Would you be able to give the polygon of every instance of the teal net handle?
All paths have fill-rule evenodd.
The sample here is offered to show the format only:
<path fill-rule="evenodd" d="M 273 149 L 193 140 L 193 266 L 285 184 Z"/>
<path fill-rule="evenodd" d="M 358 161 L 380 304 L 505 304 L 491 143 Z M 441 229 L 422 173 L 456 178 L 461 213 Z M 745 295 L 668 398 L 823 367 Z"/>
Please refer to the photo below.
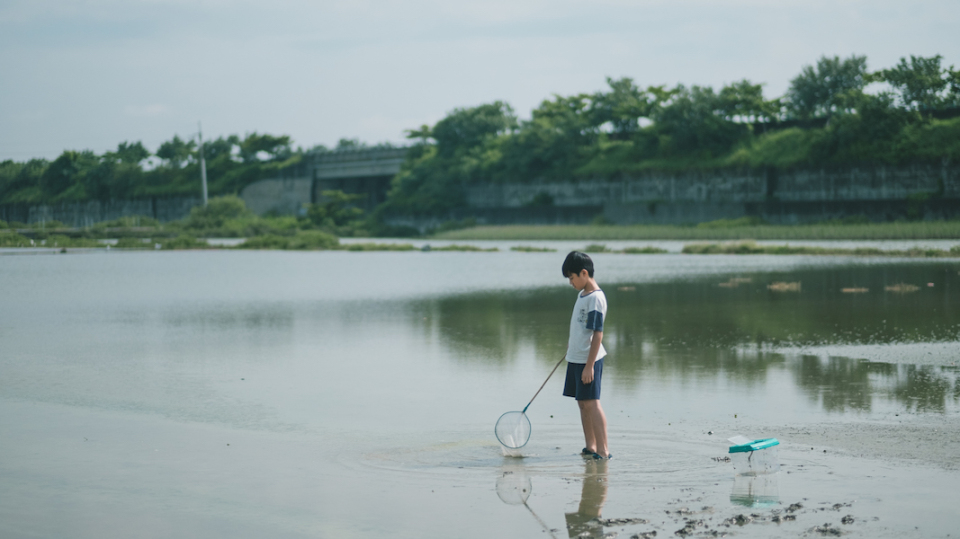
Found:
<path fill-rule="evenodd" d="M 565 354 L 557 363 L 547 378 L 540 387 L 531 399 L 529 403 L 525 406 L 521 413 L 525 413 L 526 411 L 543 388 L 563 361 L 565 358 Z"/>

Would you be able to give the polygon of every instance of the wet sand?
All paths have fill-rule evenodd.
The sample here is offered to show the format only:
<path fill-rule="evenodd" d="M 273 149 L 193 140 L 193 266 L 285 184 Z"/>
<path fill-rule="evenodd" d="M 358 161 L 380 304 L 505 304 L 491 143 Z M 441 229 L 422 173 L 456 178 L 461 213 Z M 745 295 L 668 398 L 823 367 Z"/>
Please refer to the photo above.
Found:
<path fill-rule="evenodd" d="M 361 442 L 375 451 L 349 453 L 331 445 L 326 436 L 304 433 L 265 433 L 56 406 L 8 402 L 3 406 L 0 475 L 4 480 L 0 505 L 5 537 L 170 537 L 343 537 L 527 537 L 550 533 L 557 537 L 617 532 L 623 537 L 655 531 L 660 538 L 686 528 L 694 535 L 732 534 L 738 537 L 802 537 L 827 524 L 851 537 L 946 537 L 957 530 L 956 455 L 928 450 L 943 423 L 925 420 L 923 428 L 870 427 L 845 425 L 806 427 L 782 432 L 781 469 L 772 482 L 760 475 L 764 490 L 744 497 L 744 480 L 734 480 L 731 464 L 710 458 L 723 455 L 724 441 L 693 430 L 614 432 L 615 459 L 601 464 L 579 458 L 572 424 L 549 426 L 533 441 L 524 458 L 504 458 L 479 430 L 448 432 L 450 440 L 418 445 L 403 437 Z M 506 472 L 527 477 L 531 486 L 526 507 L 502 500 L 497 487 Z M 893 443 L 895 450 L 858 454 L 862 448 L 881 448 Z M 909 445 L 929 448 L 911 455 Z"/>

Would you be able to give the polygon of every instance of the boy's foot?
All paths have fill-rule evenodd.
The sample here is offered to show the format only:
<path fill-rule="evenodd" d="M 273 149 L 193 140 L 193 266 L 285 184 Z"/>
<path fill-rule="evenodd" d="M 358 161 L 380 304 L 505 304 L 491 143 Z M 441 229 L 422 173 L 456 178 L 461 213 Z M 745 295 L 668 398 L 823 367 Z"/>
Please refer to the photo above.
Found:
<path fill-rule="evenodd" d="M 581 451 L 581 455 L 584 456 L 591 456 L 596 453 L 595 452 L 585 447 Z"/>
<path fill-rule="evenodd" d="M 609 454 L 605 457 L 597 453 L 593 453 L 592 457 L 596 460 L 607 460 L 612 459 L 612 454 Z"/>

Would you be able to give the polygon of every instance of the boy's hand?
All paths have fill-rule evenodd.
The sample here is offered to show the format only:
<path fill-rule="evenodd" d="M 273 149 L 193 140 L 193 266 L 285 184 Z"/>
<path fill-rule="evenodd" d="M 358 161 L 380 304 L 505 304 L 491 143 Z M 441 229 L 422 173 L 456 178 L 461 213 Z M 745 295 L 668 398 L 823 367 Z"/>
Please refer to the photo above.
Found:
<path fill-rule="evenodd" d="M 581 379 L 584 384 L 591 384 L 594 378 L 594 374 L 593 363 L 587 363 L 584 368 L 582 372 Z"/>

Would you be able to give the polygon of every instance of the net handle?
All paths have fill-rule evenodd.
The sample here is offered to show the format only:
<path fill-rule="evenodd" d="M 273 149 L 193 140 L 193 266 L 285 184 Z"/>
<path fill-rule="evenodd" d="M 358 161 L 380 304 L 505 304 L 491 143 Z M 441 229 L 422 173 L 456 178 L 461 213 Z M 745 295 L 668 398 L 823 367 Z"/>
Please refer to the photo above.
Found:
<path fill-rule="evenodd" d="M 565 354 L 557 363 L 547 378 L 540 387 L 531 399 L 529 403 L 525 406 L 521 413 L 525 413 L 526 411 L 552 376 L 559 366 L 565 359 Z"/>

